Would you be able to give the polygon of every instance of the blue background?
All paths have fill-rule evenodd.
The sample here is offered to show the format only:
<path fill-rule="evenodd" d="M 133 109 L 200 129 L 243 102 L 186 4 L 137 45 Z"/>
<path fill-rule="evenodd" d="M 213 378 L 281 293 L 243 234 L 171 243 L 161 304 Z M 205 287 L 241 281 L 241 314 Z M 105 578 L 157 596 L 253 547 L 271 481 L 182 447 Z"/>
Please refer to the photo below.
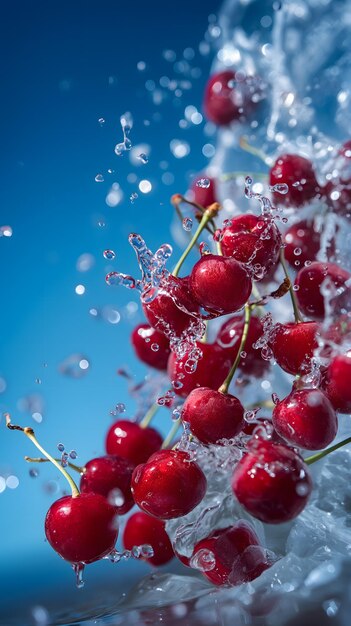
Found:
<path fill-rule="evenodd" d="M 0 411 L 10 411 L 14 422 L 34 427 L 41 442 L 52 452 L 61 440 L 68 450 L 77 449 L 79 464 L 102 452 L 104 434 L 111 422 L 110 410 L 119 402 L 125 403 L 130 417 L 135 408 L 127 393 L 126 381 L 115 373 L 119 367 L 127 367 L 139 381 L 147 370 L 135 361 L 129 341 L 130 330 L 140 320 L 140 313 L 126 321 L 125 306 L 137 296 L 121 288 L 108 287 L 103 279 L 109 268 L 138 276 L 138 267 L 126 237 L 132 230 L 142 234 L 152 249 L 170 239 L 169 227 L 173 215 L 169 200 L 172 193 L 185 191 L 192 175 L 207 165 L 201 146 L 216 139 L 204 137 L 203 124 L 182 129 L 178 125 L 189 103 L 201 109 L 202 94 L 214 52 L 199 54 L 198 47 L 208 26 L 208 15 L 219 10 L 219 2 L 206 0 L 198 7 L 182 0 L 176 3 L 99 1 L 61 2 L 3 2 L 0 28 L 1 78 L 1 148 L 0 226 L 8 224 L 14 229 L 12 237 L 0 237 L 1 307 L 0 375 L 6 382 L 6 389 L 0 395 Z M 55 468 L 40 465 L 38 478 L 32 478 L 22 456 L 36 453 L 30 442 L 19 434 L 7 431 L 2 417 L 0 425 L 0 476 L 16 475 L 20 486 L 0 492 L 0 591 L 3 609 L 19 594 L 24 602 L 45 604 L 48 588 L 59 581 L 61 592 L 77 594 L 69 567 L 44 542 L 43 520 L 49 505 L 66 488 L 62 479 L 57 494 L 46 494 L 47 482 L 59 479 Z M 120 115 L 130 110 L 134 119 L 131 142 L 151 145 L 149 164 L 132 166 L 126 153 L 117 158 L 113 148 L 121 139 Z M 94 577 L 108 577 L 111 585 L 130 585 L 130 577 L 146 572 L 148 566 L 124 564 L 114 567 L 104 562 L 88 568 L 85 600 L 92 594 Z M 161 76 L 191 81 L 191 88 L 178 98 L 165 88 L 162 104 L 154 104 L 144 82 L 152 80 L 158 85 Z M 190 66 L 202 69 L 198 79 L 180 75 L 161 53 L 167 49 L 175 50 L 178 62 L 189 45 L 196 51 Z M 62 375 L 57 366 L 73 352 L 87 356 L 91 365 L 85 377 L 78 380 Z M 91 307 L 101 310 L 109 304 L 123 315 L 120 324 L 112 324 L 88 314 Z M 36 425 L 22 399 L 35 394 L 44 402 L 42 423 Z M 124 193 L 124 202 L 113 208 L 106 205 L 105 198 L 113 182 L 118 182 Z M 169 145 L 173 138 L 186 140 L 192 148 L 184 160 L 173 157 Z M 126 177 L 132 172 L 151 181 L 154 190 L 145 196 Z M 91 270 L 83 273 L 76 270 L 77 258 L 85 252 L 94 255 L 95 263 Z M 163 184 L 161 161 L 166 161 L 175 183 Z M 102 257 L 105 247 L 116 251 L 116 259 L 110 264 Z M 82 283 L 87 288 L 83 297 L 75 294 L 75 285 Z M 164 412 L 160 426 L 165 433 L 171 422 Z M 101 172 L 106 180 L 98 184 L 93 178 Z M 139 196 L 132 205 L 128 197 L 136 190 Z M 146 62 L 145 72 L 136 68 L 139 61 Z M 101 127 L 98 118 L 106 119 Z"/>

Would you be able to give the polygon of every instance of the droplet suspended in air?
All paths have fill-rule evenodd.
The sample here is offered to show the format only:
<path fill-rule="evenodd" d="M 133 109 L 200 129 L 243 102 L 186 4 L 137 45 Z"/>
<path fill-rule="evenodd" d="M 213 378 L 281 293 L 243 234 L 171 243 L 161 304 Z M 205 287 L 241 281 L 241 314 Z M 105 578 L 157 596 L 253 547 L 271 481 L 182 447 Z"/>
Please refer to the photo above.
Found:
<path fill-rule="evenodd" d="M 115 252 L 114 251 L 110 249 L 105 249 L 103 253 L 104 258 L 108 260 L 114 260 L 116 256 Z"/>
<path fill-rule="evenodd" d="M 13 231 L 11 226 L 7 225 L 0 227 L 0 237 L 12 237 Z"/>
<path fill-rule="evenodd" d="M 201 178 L 196 181 L 196 186 L 200 188 L 208 189 L 209 188 L 211 183 L 209 179 L 207 178 Z"/>
<path fill-rule="evenodd" d="M 192 229 L 193 225 L 193 221 L 191 218 L 187 217 L 185 217 L 182 222 L 183 229 L 188 232 L 190 232 Z"/>
<path fill-rule="evenodd" d="M 104 182 L 104 178 L 102 174 L 97 174 L 95 177 L 95 182 L 101 183 L 99 182 Z"/>

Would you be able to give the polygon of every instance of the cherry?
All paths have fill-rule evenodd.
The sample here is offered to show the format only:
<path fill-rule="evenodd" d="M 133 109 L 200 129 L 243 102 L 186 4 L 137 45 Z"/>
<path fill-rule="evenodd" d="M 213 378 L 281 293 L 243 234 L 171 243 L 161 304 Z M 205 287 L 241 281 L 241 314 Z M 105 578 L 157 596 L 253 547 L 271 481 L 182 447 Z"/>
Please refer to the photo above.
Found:
<path fill-rule="evenodd" d="M 107 498 L 115 507 L 118 514 L 121 515 L 127 513 L 134 505 L 134 501 L 131 492 L 131 479 L 134 468 L 134 464 L 124 458 L 117 456 L 104 456 L 92 459 L 85 465 L 80 483 L 80 487 L 81 493 L 97 493 Z M 114 493 L 120 492 L 124 502 L 118 505 L 113 501 L 114 497 Z"/>
<path fill-rule="evenodd" d="M 308 369 L 315 350 L 318 346 L 317 338 L 319 331 L 319 325 L 315 322 L 296 323 L 276 324 L 273 331 L 273 336 L 270 342 L 274 357 L 280 367 L 288 373 L 296 375 Z"/>
<path fill-rule="evenodd" d="M 179 337 L 185 332 L 195 320 L 199 313 L 199 307 L 194 301 L 189 291 L 188 282 L 188 278 L 180 278 L 169 276 L 166 281 L 162 282 L 155 298 L 149 302 L 144 301 L 143 306 L 144 313 L 148 321 L 152 327 L 168 336 L 173 334 Z"/>
<path fill-rule="evenodd" d="M 160 434 L 154 429 L 149 427 L 143 428 L 137 423 L 126 420 L 117 420 L 110 428 L 106 437 L 106 450 L 108 454 L 122 457 L 137 465 L 144 462 L 155 452 L 160 449 L 163 440 Z"/>
<path fill-rule="evenodd" d="M 296 294 L 300 310 L 307 316 L 322 320 L 325 315 L 325 298 L 329 305 L 334 310 L 346 306 L 350 297 L 350 290 L 346 283 L 351 277 L 349 273 L 338 265 L 330 263 L 313 262 L 310 266 L 302 268 L 298 273 L 295 282 L 297 289 Z M 322 292 L 323 286 L 328 287 L 327 283 L 331 283 L 330 294 L 324 296 Z"/>
<path fill-rule="evenodd" d="M 323 382 L 323 388 L 326 394 L 333 406 L 335 410 L 341 413 L 351 413 L 351 387 L 350 383 L 351 377 L 351 350 L 345 354 L 335 356 L 331 362 Z"/>
<path fill-rule="evenodd" d="M 193 201 L 202 207 L 206 208 L 216 202 L 217 202 L 216 191 L 216 183 L 214 179 L 206 175 L 198 175 L 194 181 L 191 187 L 193 194 Z M 201 178 L 205 177 L 211 184 L 207 187 L 201 187 L 197 185 L 197 181 Z"/>
<path fill-rule="evenodd" d="M 262 274 L 262 267 L 265 275 L 269 269 L 277 263 L 281 244 L 281 239 L 279 231 L 272 219 L 261 216 L 258 217 L 248 213 L 249 214 L 240 215 L 231 219 L 228 226 L 224 227 L 221 232 L 221 248 L 224 256 L 232 257 L 241 263 L 248 264 L 254 269 L 258 266 Z M 258 271 L 254 273 L 259 277 L 264 278 Z"/>
<path fill-rule="evenodd" d="M 184 516 L 194 509 L 202 500 L 206 492 L 207 482 L 204 474 L 196 462 L 192 461 L 188 453 L 178 450 L 162 450 L 152 455 L 148 462 L 135 468 L 132 479 L 132 492 L 136 503 L 144 511 L 158 518 L 166 520 Z"/>
<path fill-rule="evenodd" d="M 251 581 L 258 577 L 262 572 L 270 566 L 264 550 L 260 544 L 259 539 L 252 527 L 246 521 L 240 521 L 230 527 L 215 530 L 207 537 L 196 544 L 194 550 L 191 562 L 201 569 L 202 575 L 215 585 L 237 585 Z"/>
<path fill-rule="evenodd" d="M 270 185 L 272 186 L 284 184 L 288 184 L 288 192 L 284 195 L 278 192 L 272 192 L 274 201 L 280 205 L 295 207 L 300 207 L 315 198 L 320 196 L 320 187 L 318 183 L 312 163 L 307 159 L 301 156 L 294 154 L 282 154 L 276 161 L 270 171 Z"/>
<path fill-rule="evenodd" d="M 233 258 L 210 254 L 206 254 L 195 264 L 190 275 L 190 287 L 193 297 L 199 305 L 210 311 L 221 314 L 232 313 L 242 308 L 247 301 L 251 293 L 252 287 L 252 283 L 248 273 L 244 266 L 238 262 Z"/>
<path fill-rule="evenodd" d="M 139 511 L 128 518 L 123 535 L 123 542 L 125 549 L 131 550 L 133 546 L 146 544 L 152 546 L 154 552 L 154 556 L 144 559 L 148 562 L 156 566 L 162 565 L 170 561 L 174 556 L 174 552 L 170 540 L 166 531 L 164 522 L 143 512 Z"/>
<path fill-rule="evenodd" d="M 256 438 L 255 430 L 258 429 L 262 432 L 262 427 L 268 435 L 271 441 L 278 443 L 285 443 L 283 439 L 278 435 L 273 426 L 271 417 L 263 417 L 255 417 L 255 419 L 248 422 L 246 420 L 243 430 L 243 434 L 250 436 L 254 435 Z"/>
<path fill-rule="evenodd" d="M 254 346 L 263 334 L 264 330 L 261 320 L 256 316 L 252 315 L 250 320 L 248 333 L 245 345 L 245 350 L 246 356 L 240 360 L 239 367 L 243 373 L 260 377 L 269 366 L 269 362 L 261 357 L 261 349 L 255 349 Z M 219 331 L 216 339 L 216 343 L 225 350 L 230 357 L 231 361 L 234 362 L 238 352 L 243 332 L 244 324 L 244 318 L 239 314 L 228 319 L 222 326 Z"/>
<path fill-rule="evenodd" d="M 278 434 L 285 439 L 288 443 L 310 450 L 319 450 L 324 448 L 332 442 L 337 434 L 338 422 L 335 412 L 331 403 L 323 392 L 317 389 L 298 389 L 292 391 L 289 395 L 277 404 L 273 411 L 272 419 L 274 427 Z"/>
<path fill-rule="evenodd" d="M 248 451 L 239 462 L 234 471 L 232 481 L 232 488 L 235 495 L 244 508 L 256 518 L 266 523 L 277 524 L 291 520 L 299 514 L 305 506 L 312 490 L 312 483 L 307 466 L 296 452 L 284 444 L 278 444 L 262 439 L 252 439 L 248 445 Z"/>
<path fill-rule="evenodd" d="M 131 341 L 137 357 L 144 363 L 159 370 L 165 370 L 167 367 L 167 363 L 170 352 L 169 341 L 163 333 L 159 332 L 147 324 L 139 324 L 133 331 L 131 337 Z"/>
<path fill-rule="evenodd" d="M 284 241 L 285 245 L 284 250 L 286 260 L 293 269 L 297 269 L 298 266 L 304 266 L 307 261 L 315 261 L 321 245 L 320 233 L 315 230 L 313 222 L 310 222 L 306 220 L 302 220 L 292 225 L 291 225 L 284 235 Z"/>
<path fill-rule="evenodd" d="M 253 77 L 246 77 L 240 78 L 240 75 L 229 70 L 214 74 L 208 81 L 205 90 L 203 107 L 206 118 L 211 121 L 216 125 L 223 126 L 237 120 L 244 120 L 254 107 L 255 105 L 252 98 L 258 91 L 257 79 Z"/>
<path fill-rule="evenodd" d="M 47 513 L 45 521 L 45 532 L 48 542 L 62 558 L 72 563 L 91 563 L 100 559 L 108 554 L 113 550 L 118 534 L 118 528 L 116 512 L 116 507 L 112 506 L 102 495 L 95 493 L 83 493 L 75 497 L 69 496 L 63 497 L 53 503 Z"/>
<path fill-rule="evenodd" d="M 239 400 L 235 396 L 211 389 L 207 387 L 201 387 L 192 391 L 185 401 L 182 411 L 182 421 L 188 423 L 192 432 L 202 443 L 209 444 L 214 444 L 219 443 L 221 439 L 230 439 L 236 436 L 244 428 L 244 409 Z"/>
<path fill-rule="evenodd" d="M 346 215 L 350 214 L 351 206 L 351 141 L 349 140 L 339 150 L 338 155 L 333 165 L 332 170 L 337 172 L 337 178 L 329 181 L 325 186 L 324 191 L 334 211 L 342 215 Z"/>
<path fill-rule="evenodd" d="M 192 390 L 198 387 L 208 387 L 212 389 L 217 389 L 222 383 L 229 372 L 232 362 L 231 356 L 216 344 L 209 344 L 197 342 L 196 346 L 201 352 L 203 356 L 196 361 L 187 353 L 181 358 L 177 358 L 176 354 L 172 352 L 169 358 L 168 367 L 168 374 L 174 390 L 176 394 L 182 397 L 187 397 Z"/>

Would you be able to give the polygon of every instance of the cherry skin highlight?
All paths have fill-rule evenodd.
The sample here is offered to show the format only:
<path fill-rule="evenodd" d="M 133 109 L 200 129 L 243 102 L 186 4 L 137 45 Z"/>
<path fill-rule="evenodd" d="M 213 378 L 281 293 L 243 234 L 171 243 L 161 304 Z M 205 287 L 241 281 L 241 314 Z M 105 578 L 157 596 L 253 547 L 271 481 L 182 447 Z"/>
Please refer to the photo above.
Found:
<path fill-rule="evenodd" d="M 351 387 L 350 383 L 351 377 L 351 352 L 346 353 L 348 354 L 335 356 L 329 366 L 323 382 L 323 389 L 336 411 L 347 414 L 351 412 Z"/>
<path fill-rule="evenodd" d="M 267 560 L 264 549 L 260 544 L 259 539 L 251 525 L 244 521 L 239 521 L 231 527 L 215 530 L 207 537 L 196 544 L 194 550 L 192 558 L 201 569 L 201 573 L 214 585 L 237 585 L 252 581 L 270 566 Z"/>
<path fill-rule="evenodd" d="M 234 471 L 232 479 L 232 489 L 240 504 L 254 517 L 266 523 L 275 524 L 286 522 L 296 517 L 305 507 L 312 489 L 312 483 L 307 466 L 299 455 L 288 446 L 261 439 L 254 439 L 248 443 L 248 452 L 239 462 Z"/>
<path fill-rule="evenodd" d="M 279 256 L 281 241 L 280 233 L 273 220 L 262 216 L 258 217 L 248 213 L 237 216 L 231 219 L 228 226 L 224 227 L 221 232 L 221 248 L 224 256 L 232 257 L 244 264 L 249 264 L 252 268 L 259 266 L 264 269 L 264 275 L 277 263 Z"/>
<path fill-rule="evenodd" d="M 172 383 L 173 388 L 177 395 L 183 397 L 187 397 L 192 390 L 198 387 L 208 387 L 212 389 L 218 389 L 228 374 L 232 364 L 232 360 L 230 355 L 216 344 L 208 344 L 197 342 L 197 348 L 201 351 L 203 356 L 196 362 L 187 353 L 180 359 L 176 357 L 175 353 L 171 353 L 168 364 L 168 375 Z M 195 370 L 194 369 L 194 364 L 198 363 Z"/>
<path fill-rule="evenodd" d="M 187 278 L 177 278 L 170 275 L 165 282 L 161 284 L 156 297 L 150 302 L 143 302 L 143 310 L 146 317 L 151 326 L 167 336 L 173 334 L 179 337 L 189 329 L 190 325 L 196 321 L 196 318 L 199 314 L 199 308 L 192 297 L 189 290 Z"/>
<path fill-rule="evenodd" d="M 131 335 L 131 343 L 138 358 L 144 363 L 158 370 L 165 370 L 167 367 L 167 363 L 170 352 L 169 341 L 163 333 L 159 332 L 147 324 L 139 324 L 133 331 Z"/>
<path fill-rule="evenodd" d="M 202 207 L 206 208 L 216 202 L 217 202 L 216 189 L 216 184 L 215 179 L 210 177 L 205 174 L 201 174 L 197 176 L 192 184 L 191 189 L 193 193 L 193 201 Z M 202 178 L 206 178 L 210 181 L 210 185 L 207 187 L 201 187 L 197 185 L 197 181 Z"/>
<path fill-rule="evenodd" d="M 116 507 L 112 506 L 102 495 L 93 493 L 83 493 L 76 497 L 65 496 L 54 502 L 47 513 L 45 521 L 45 533 L 48 541 L 55 551 L 64 559 L 72 563 L 91 563 L 100 559 L 108 554 L 113 550 L 118 534 L 118 529 L 116 513 Z"/>
<path fill-rule="evenodd" d="M 322 286 L 326 280 L 331 282 L 333 294 L 325 295 L 330 307 L 334 313 L 343 308 L 348 308 L 349 301 L 351 297 L 350 289 L 345 283 L 351 278 L 351 274 L 336 264 L 315 262 L 309 266 L 301 269 L 298 273 L 295 282 L 297 289 L 296 294 L 298 301 L 299 308 L 304 315 L 319 320 L 323 320 L 325 315 L 325 308 L 324 297 L 322 293 Z"/>
<path fill-rule="evenodd" d="M 236 261 L 235 259 L 211 254 L 207 254 L 202 257 L 194 266 L 190 275 L 190 287 L 193 297 L 199 305 L 210 311 L 220 314 L 224 314 L 236 312 L 244 306 L 250 296 L 252 288 L 252 283 L 248 273 L 244 266 Z"/>
<path fill-rule="evenodd" d="M 244 373 L 259 377 L 269 368 L 269 362 L 261 357 L 261 349 L 255 349 L 254 345 L 261 337 L 264 331 L 262 323 L 259 317 L 252 315 L 250 319 L 247 337 L 244 350 L 246 356 L 240 360 L 238 368 Z M 215 342 L 228 354 L 233 363 L 237 356 L 239 349 L 244 327 L 244 318 L 239 314 L 228 319 L 222 326 L 219 331 Z"/>
<path fill-rule="evenodd" d="M 235 73 L 230 70 L 214 74 L 208 81 L 205 90 L 203 107 L 206 118 L 215 124 L 220 126 L 224 126 L 229 124 L 233 121 L 239 120 L 244 121 L 245 119 L 257 105 L 251 98 L 258 92 L 258 82 L 256 78 L 252 77 L 246 77 L 241 80 L 237 80 Z"/>
<path fill-rule="evenodd" d="M 288 373 L 296 375 L 308 369 L 315 350 L 318 346 L 318 342 L 317 338 L 320 325 L 315 322 L 303 322 L 299 323 L 276 324 L 273 337 L 270 343 L 274 357 L 280 367 Z"/>
<path fill-rule="evenodd" d="M 302 389 L 300 390 L 294 390 L 285 398 L 276 405 L 273 411 L 272 419 L 274 427 L 278 434 L 290 444 L 309 450 L 321 450 L 328 446 L 334 439 L 337 433 L 338 424 L 337 417 L 332 405 L 324 393 L 317 389 Z"/>
<path fill-rule="evenodd" d="M 192 391 L 185 401 L 182 411 L 182 421 L 188 423 L 192 432 L 202 443 L 209 444 L 216 444 L 222 439 L 231 439 L 240 433 L 244 426 L 244 409 L 238 398 L 230 394 L 225 394 L 215 390 L 205 387 L 201 387 Z"/>
<path fill-rule="evenodd" d="M 116 512 L 120 515 L 127 513 L 134 505 L 134 501 L 131 492 L 131 478 L 135 465 L 121 456 L 108 456 L 98 457 L 91 460 L 85 465 L 83 474 L 81 478 L 80 485 L 81 493 L 97 493 L 103 496 L 111 502 L 116 508 Z M 124 501 L 123 504 L 118 505 L 113 502 L 115 490 L 121 491 L 121 496 Z"/>
<path fill-rule="evenodd" d="M 205 495 L 207 484 L 205 476 L 197 463 L 191 460 L 187 453 L 179 450 L 162 450 L 151 457 L 148 462 L 135 468 L 132 479 L 132 492 L 136 503 L 145 512 L 158 518 L 166 520 L 184 516 L 195 508 L 201 501 Z"/>
<path fill-rule="evenodd" d="M 108 454 L 120 456 L 130 461 L 135 465 L 145 462 L 151 455 L 161 448 L 163 439 L 159 433 L 154 429 L 149 427 L 143 428 L 137 423 L 126 420 L 117 420 L 110 428 L 106 437 L 106 450 Z"/>
<path fill-rule="evenodd" d="M 307 159 L 301 156 L 294 154 L 283 154 L 278 158 L 270 171 L 270 186 L 288 184 L 288 191 L 285 195 L 278 192 L 272 192 L 273 200 L 279 205 L 283 205 L 293 207 L 300 207 L 315 198 L 320 196 L 321 191 L 315 173 L 312 163 Z"/>
<path fill-rule="evenodd" d="M 130 516 L 126 523 L 123 535 L 123 544 L 126 549 L 131 550 L 133 546 L 147 544 L 152 546 L 154 553 L 152 557 L 143 559 L 151 564 L 157 566 L 162 565 L 170 561 L 174 556 L 174 552 L 170 540 L 166 531 L 164 522 L 141 511 L 139 511 Z"/>

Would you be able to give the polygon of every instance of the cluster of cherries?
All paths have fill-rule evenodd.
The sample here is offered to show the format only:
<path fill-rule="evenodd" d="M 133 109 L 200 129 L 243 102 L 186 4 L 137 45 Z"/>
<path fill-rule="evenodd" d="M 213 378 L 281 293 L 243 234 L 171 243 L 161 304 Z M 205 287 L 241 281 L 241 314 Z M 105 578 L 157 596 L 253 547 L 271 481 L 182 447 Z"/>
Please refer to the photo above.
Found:
<path fill-rule="evenodd" d="M 230 218 L 218 229 L 215 223 L 220 207 L 216 200 L 216 180 L 206 188 L 193 185 L 193 195 L 199 227 L 172 274 L 165 270 L 151 298 L 147 283 L 141 298 L 146 321 L 135 328 L 130 339 L 139 359 L 152 368 L 168 373 L 173 395 L 184 400 L 179 421 L 184 424 L 189 438 L 203 446 L 236 446 L 242 455 L 231 476 L 232 495 L 251 516 L 269 525 L 292 521 L 305 507 L 313 488 L 307 461 L 303 459 L 301 450 L 323 451 L 336 438 L 338 427 L 337 413 L 351 412 L 351 353 L 345 347 L 351 336 L 351 323 L 347 313 L 351 296 L 351 274 L 334 262 L 317 260 L 322 238 L 312 220 L 296 221 L 283 235 L 277 226 L 273 209 L 258 215 L 247 213 Z M 191 558 L 174 551 L 165 528 L 165 521 L 186 516 L 200 504 L 206 495 L 207 478 L 196 455 L 176 444 L 171 450 L 147 419 L 139 423 L 119 418 L 110 428 L 106 437 L 106 455 L 89 461 L 81 471 L 80 490 L 70 477 L 72 496 L 63 496 L 49 508 L 45 523 L 46 538 L 61 557 L 75 565 L 90 563 L 112 554 L 118 534 L 118 516 L 128 513 L 135 504 L 140 508 L 126 521 L 123 538 L 125 548 L 158 566 L 177 556 L 184 564 L 198 569 L 215 585 L 233 585 L 253 580 L 271 565 L 253 527 L 245 520 L 235 520 L 231 526 L 217 528 L 193 546 Z M 269 172 L 274 205 L 297 210 L 317 198 L 325 202 L 325 209 L 346 217 L 351 200 L 351 175 L 346 175 L 351 160 L 351 141 L 342 146 L 337 156 L 339 177 L 330 177 L 324 186 L 319 184 L 311 162 L 300 155 L 282 154 Z M 260 101 L 263 87 L 256 80 L 227 71 L 214 75 L 207 84 L 204 107 L 207 117 L 218 125 L 246 121 Z M 228 391 L 236 370 L 246 382 L 263 376 L 273 360 L 294 379 L 290 394 L 274 403 L 272 417 L 249 420 L 240 399 Z M 271 316 L 259 314 L 268 301 L 285 295 L 289 289 L 296 319 L 286 323 L 274 323 Z M 211 231 L 217 254 L 204 251 L 187 276 L 179 277 L 180 266 L 205 229 Z M 200 330 L 220 316 L 226 316 L 213 343 L 208 343 Z M 272 292 L 266 293 L 280 264 L 286 274 L 285 282 Z M 287 274 L 284 257 L 295 271 L 300 264 L 293 287 Z M 22 430 L 42 450 L 31 429 L 13 426 L 8 419 L 9 428 Z M 335 241 L 330 241 L 326 251 L 330 259 L 337 253 Z M 324 322 L 328 314 L 334 320 L 327 330 Z M 285 196 L 274 191 L 285 184 Z M 151 544 L 153 554 L 145 548 Z"/>

